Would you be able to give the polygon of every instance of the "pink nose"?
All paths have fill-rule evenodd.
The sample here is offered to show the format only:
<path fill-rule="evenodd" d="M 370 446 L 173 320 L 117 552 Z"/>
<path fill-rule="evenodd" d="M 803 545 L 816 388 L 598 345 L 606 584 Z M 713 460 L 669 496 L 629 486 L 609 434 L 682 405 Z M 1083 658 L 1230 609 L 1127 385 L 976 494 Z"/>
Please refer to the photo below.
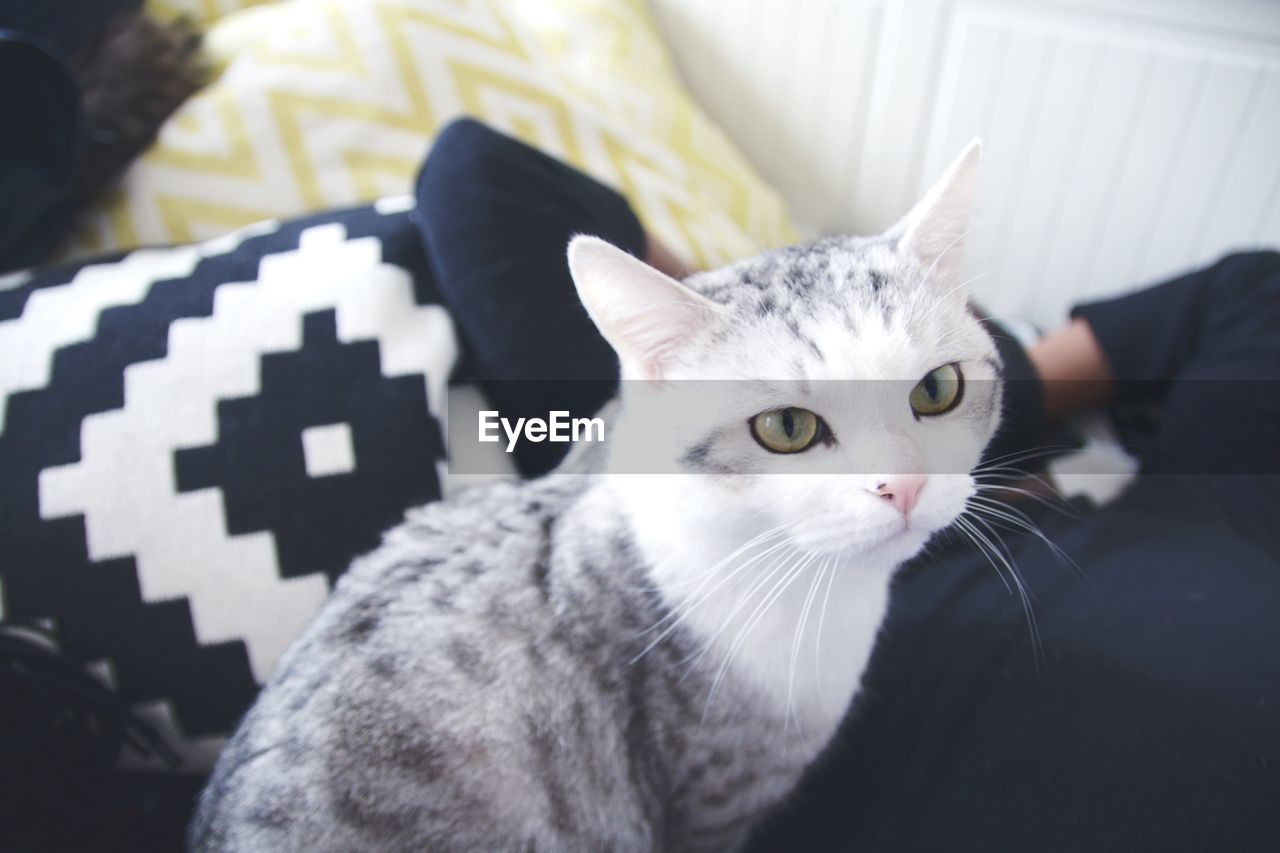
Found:
<path fill-rule="evenodd" d="M 919 474 L 909 474 L 890 477 L 877 483 L 876 488 L 867 490 L 889 502 L 905 517 L 909 514 L 916 503 L 920 491 L 927 482 L 927 476 Z"/>

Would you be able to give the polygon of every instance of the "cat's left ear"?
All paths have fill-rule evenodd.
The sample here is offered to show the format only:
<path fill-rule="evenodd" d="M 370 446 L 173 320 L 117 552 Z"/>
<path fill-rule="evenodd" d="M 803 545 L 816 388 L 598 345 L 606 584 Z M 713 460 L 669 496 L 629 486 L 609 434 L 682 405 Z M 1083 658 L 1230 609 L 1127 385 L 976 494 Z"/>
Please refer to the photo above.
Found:
<path fill-rule="evenodd" d="M 975 137 L 912 210 L 893 230 L 901 232 L 897 250 L 912 257 L 943 280 L 949 280 L 958 274 L 963 251 L 964 238 L 969 230 L 982 155 L 982 142 Z"/>
<path fill-rule="evenodd" d="M 568 262 L 580 299 L 600 332 L 616 351 L 622 363 L 624 378 L 661 379 L 681 348 L 722 310 L 719 306 L 629 254 L 596 237 L 578 236 L 568 246 Z"/>

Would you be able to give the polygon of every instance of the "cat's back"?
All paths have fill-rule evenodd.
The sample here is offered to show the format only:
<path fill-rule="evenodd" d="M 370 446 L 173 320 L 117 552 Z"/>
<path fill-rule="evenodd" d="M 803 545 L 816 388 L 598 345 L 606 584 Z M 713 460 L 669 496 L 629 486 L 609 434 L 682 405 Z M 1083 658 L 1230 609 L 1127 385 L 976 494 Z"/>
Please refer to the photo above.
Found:
<path fill-rule="evenodd" d="M 583 490 L 576 477 L 520 485 L 501 484 L 412 511 L 379 549 L 353 564 L 316 620 L 290 652 L 220 759 L 193 827 L 192 842 L 197 849 L 462 849 L 492 849 L 496 837 L 554 846 L 557 821 L 568 824 L 565 801 L 580 799 L 562 787 L 592 778 L 614 792 L 617 816 L 626 824 L 635 793 L 596 772 L 609 765 L 613 723 L 582 675 L 583 659 L 557 635 L 557 596 L 550 577 L 555 523 Z M 594 767 L 566 768 L 569 755 L 592 755 L 562 742 L 566 731 L 595 745 Z M 635 831 L 644 836 L 643 818 L 634 813 Z"/>

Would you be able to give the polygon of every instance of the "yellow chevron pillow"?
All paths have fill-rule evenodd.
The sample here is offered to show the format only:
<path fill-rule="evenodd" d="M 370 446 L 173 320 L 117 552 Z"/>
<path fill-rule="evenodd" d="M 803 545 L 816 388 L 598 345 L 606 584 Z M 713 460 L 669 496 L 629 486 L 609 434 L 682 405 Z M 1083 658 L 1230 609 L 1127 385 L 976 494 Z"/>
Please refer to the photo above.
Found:
<path fill-rule="evenodd" d="M 466 113 L 570 162 L 625 194 L 650 231 L 698 266 L 722 263 L 795 239 L 781 200 L 683 90 L 643 0 L 284 0 L 235 11 L 218 19 L 206 33 L 207 47 L 222 76 L 188 102 L 165 126 L 156 145 L 128 170 L 119 192 L 90 213 L 73 249 L 76 253 L 203 239 L 261 219 L 279 218 L 411 191 L 413 176 L 439 127 Z M 243 4 L 252 0 L 206 0 L 206 5 Z"/>
<path fill-rule="evenodd" d="M 276 0 L 146 0 L 144 5 L 148 11 L 164 18 L 185 18 L 191 21 L 200 29 L 205 29 L 224 16 L 240 9 L 269 2 Z"/>

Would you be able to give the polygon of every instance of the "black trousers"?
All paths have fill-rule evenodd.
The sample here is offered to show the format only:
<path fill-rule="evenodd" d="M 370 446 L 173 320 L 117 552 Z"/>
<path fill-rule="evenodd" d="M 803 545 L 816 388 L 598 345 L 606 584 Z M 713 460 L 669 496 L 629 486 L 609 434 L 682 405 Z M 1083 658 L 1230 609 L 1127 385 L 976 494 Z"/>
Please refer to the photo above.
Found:
<path fill-rule="evenodd" d="M 788 805 L 758 833 L 756 850 L 1128 850 L 1280 849 L 1280 387 L 1280 255 L 1242 254 L 1141 293 L 1077 309 L 1091 323 L 1120 382 L 1116 407 L 1144 469 L 1122 497 L 1100 509 L 1078 502 L 1069 514 L 1033 502 L 1019 507 L 1077 564 L 1073 569 L 1036 535 L 1001 531 L 1030 596 L 1038 633 L 1034 642 L 1020 601 L 971 543 L 945 535 L 897 578 L 889 616 L 861 693 L 836 741 Z M 420 177 L 418 216 L 429 253 L 468 349 L 468 370 L 483 382 L 497 407 L 521 416 L 563 407 L 586 415 L 610 395 L 617 362 L 577 302 L 564 259 L 564 247 L 574 233 L 594 233 L 635 254 L 643 254 L 644 231 L 619 195 L 542 154 L 468 121 L 451 125 L 439 138 Z M 1039 396 L 1024 353 L 1000 336 L 1008 376 L 1009 424 L 991 458 L 1034 446 L 1042 435 Z M 534 475 L 555 464 L 557 445 L 527 445 L 520 469 Z M 595 379 L 562 387 L 520 380 L 554 378 Z"/>

